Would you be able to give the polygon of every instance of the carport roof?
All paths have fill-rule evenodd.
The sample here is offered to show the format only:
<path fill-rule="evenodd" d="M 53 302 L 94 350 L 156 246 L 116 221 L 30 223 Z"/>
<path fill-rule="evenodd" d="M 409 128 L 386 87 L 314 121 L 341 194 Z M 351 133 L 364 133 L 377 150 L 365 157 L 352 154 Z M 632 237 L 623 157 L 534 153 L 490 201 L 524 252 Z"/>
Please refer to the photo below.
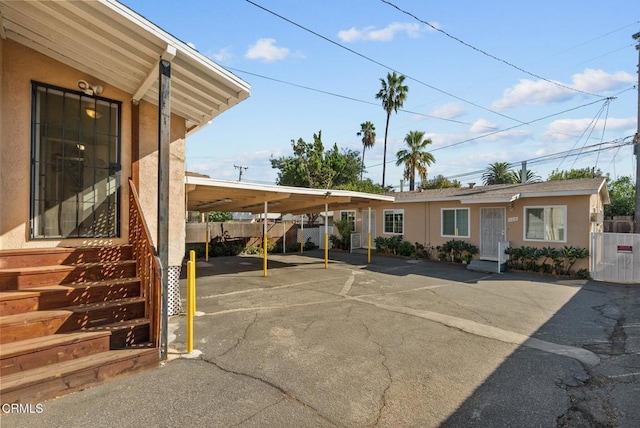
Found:
<path fill-rule="evenodd" d="M 0 1 L 0 37 L 13 40 L 97 79 L 132 95 L 132 100 L 136 102 L 142 99 L 158 106 L 158 68 L 160 57 L 171 62 L 171 111 L 186 120 L 189 134 L 207 124 L 213 118 L 248 97 L 250 93 L 250 86 L 238 77 L 216 64 L 193 48 L 149 21 L 124 5 L 114 0 L 93 1 Z"/>
<path fill-rule="evenodd" d="M 265 200 L 268 204 L 268 211 L 286 214 L 300 214 L 324 211 L 326 202 L 331 210 L 366 208 L 392 204 L 394 200 L 393 196 L 373 194 L 343 190 L 303 188 L 261 184 L 213 179 L 200 177 L 186 176 L 187 210 L 204 212 L 210 211 L 263 213 Z"/>

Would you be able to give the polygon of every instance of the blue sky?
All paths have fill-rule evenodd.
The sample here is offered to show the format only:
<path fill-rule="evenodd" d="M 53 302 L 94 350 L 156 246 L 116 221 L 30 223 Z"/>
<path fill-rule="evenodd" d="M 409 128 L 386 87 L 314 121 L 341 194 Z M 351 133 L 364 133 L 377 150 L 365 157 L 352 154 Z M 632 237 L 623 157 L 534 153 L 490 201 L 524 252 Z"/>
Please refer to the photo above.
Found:
<path fill-rule="evenodd" d="M 430 178 L 439 173 L 466 182 L 481 182 L 481 171 L 493 162 L 513 163 L 584 147 L 583 155 L 529 163 L 529 168 L 545 179 L 553 169 L 597 167 L 615 177 L 634 174 L 635 162 L 631 145 L 597 152 L 595 145 L 633 135 L 636 130 L 638 95 L 636 90 L 638 53 L 631 35 L 640 31 L 640 4 L 637 0 L 603 1 L 461 1 L 441 2 L 398 0 L 390 2 L 433 26 L 428 26 L 380 0 L 252 0 L 259 5 L 375 61 L 408 76 L 409 94 L 401 112 L 392 116 L 389 128 L 386 183 L 398 186 L 403 170 L 393 162 L 409 130 L 424 131 L 433 142 L 431 149 L 436 161 L 429 170 Z M 252 84 L 252 97 L 216 118 L 210 125 L 187 139 L 187 169 L 223 179 L 238 179 L 236 165 L 247 166 L 242 180 L 274 183 L 277 175 L 268 159 L 291 154 L 291 139 L 312 140 L 312 135 L 321 129 L 324 145 L 359 150 L 363 147 L 356 133 L 364 120 L 376 125 L 376 146 L 366 153 L 367 176 L 381 183 L 385 113 L 375 96 L 388 69 L 354 54 L 242 0 L 219 0 L 215 1 L 123 0 L 124 4 Z M 332 96 L 254 76 L 246 72 L 341 95 L 358 101 Z M 617 97 L 606 103 L 605 97 Z"/>

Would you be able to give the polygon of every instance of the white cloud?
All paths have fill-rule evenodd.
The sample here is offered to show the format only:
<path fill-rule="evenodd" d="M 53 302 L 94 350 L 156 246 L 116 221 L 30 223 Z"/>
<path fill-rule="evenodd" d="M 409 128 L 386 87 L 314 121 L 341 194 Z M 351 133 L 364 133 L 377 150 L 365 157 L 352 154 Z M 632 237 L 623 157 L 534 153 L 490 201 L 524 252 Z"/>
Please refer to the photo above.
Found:
<path fill-rule="evenodd" d="M 261 59 L 267 62 L 272 62 L 282 60 L 289 56 L 290 50 L 284 47 L 279 47 L 275 45 L 276 40 L 272 38 L 261 38 L 254 44 L 249 47 L 245 55 L 246 58 L 251 59 Z"/>
<path fill-rule="evenodd" d="M 545 137 L 558 141 L 561 141 L 578 138 L 587 129 L 591 126 L 593 119 L 589 118 L 583 118 L 581 119 L 562 119 L 551 122 L 547 127 L 545 133 Z M 630 133 L 633 133 L 633 129 L 636 125 L 636 118 L 607 118 L 606 123 L 606 130 L 613 131 L 629 130 Z M 595 126 L 594 133 L 601 136 L 605 121 L 601 119 Z"/>
<path fill-rule="evenodd" d="M 197 50 L 197 49 L 194 43 L 190 42 L 187 42 L 186 44 L 195 50 Z"/>
<path fill-rule="evenodd" d="M 418 37 L 424 32 L 429 30 L 429 27 L 420 26 L 418 23 L 404 23 L 394 22 L 381 29 L 376 29 L 372 26 L 365 27 L 360 29 L 353 27 L 347 30 L 340 30 L 337 35 L 343 42 L 372 41 L 391 41 L 397 33 L 406 33 L 406 35 L 412 38 Z"/>
<path fill-rule="evenodd" d="M 466 113 L 466 108 L 462 104 L 456 103 L 448 103 L 434 108 L 428 113 L 431 115 L 442 118 L 447 119 L 453 119 L 458 117 Z"/>
<path fill-rule="evenodd" d="M 497 124 L 490 122 L 485 119 L 480 119 L 475 121 L 471 127 L 469 131 L 475 134 L 480 134 L 489 132 L 497 129 L 498 128 Z"/>
<path fill-rule="evenodd" d="M 223 63 L 230 63 L 233 58 L 233 54 L 230 52 L 231 47 L 224 47 L 215 52 L 210 55 L 216 62 Z"/>
<path fill-rule="evenodd" d="M 515 86 L 505 89 L 501 98 L 493 103 L 492 107 L 496 109 L 505 109 L 525 105 L 542 105 L 571 99 L 580 93 L 557 85 L 550 82 L 541 80 L 535 81 L 528 79 L 522 79 Z M 602 70 L 587 69 L 582 73 L 574 74 L 570 83 L 557 82 L 563 85 L 577 89 L 581 91 L 592 93 L 601 93 L 615 90 L 635 82 L 636 77 L 629 73 L 622 71 L 614 73 L 608 73 Z"/>

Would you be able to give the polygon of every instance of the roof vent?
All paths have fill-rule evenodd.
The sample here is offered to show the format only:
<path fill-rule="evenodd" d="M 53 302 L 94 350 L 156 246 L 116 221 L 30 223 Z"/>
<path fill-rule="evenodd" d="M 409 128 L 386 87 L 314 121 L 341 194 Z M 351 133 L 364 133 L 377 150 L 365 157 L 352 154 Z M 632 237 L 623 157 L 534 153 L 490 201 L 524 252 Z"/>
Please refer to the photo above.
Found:
<path fill-rule="evenodd" d="M 469 182 L 468 185 L 470 189 L 474 188 L 474 187 L 476 183 L 474 182 Z"/>

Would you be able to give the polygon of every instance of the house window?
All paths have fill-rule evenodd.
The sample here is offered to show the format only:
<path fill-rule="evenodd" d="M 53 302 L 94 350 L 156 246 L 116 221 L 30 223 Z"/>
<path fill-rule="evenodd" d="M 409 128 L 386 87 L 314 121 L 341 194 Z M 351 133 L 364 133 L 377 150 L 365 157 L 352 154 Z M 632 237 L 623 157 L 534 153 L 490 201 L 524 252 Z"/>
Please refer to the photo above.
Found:
<path fill-rule="evenodd" d="M 341 211 L 340 214 L 340 219 L 348 221 L 351 227 L 350 231 L 355 232 L 356 230 L 356 212 L 353 210 L 349 210 L 347 211 Z"/>
<path fill-rule="evenodd" d="M 404 210 L 384 210 L 384 233 L 389 234 L 403 234 Z"/>
<path fill-rule="evenodd" d="M 31 238 L 90 238 L 119 236 L 120 186 L 120 102 L 34 82 L 32 86 L 31 208 Z"/>
<path fill-rule="evenodd" d="M 536 207 L 525 207 L 524 240 L 530 240 L 543 241 L 566 242 L 567 211 L 566 206 L 540 206 Z"/>
<path fill-rule="evenodd" d="M 469 208 L 462 208 L 460 209 L 442 209 L 441 214 L 441 235 L 444 237 L 460 237 L 469 238 L 470 224 Z"/>

